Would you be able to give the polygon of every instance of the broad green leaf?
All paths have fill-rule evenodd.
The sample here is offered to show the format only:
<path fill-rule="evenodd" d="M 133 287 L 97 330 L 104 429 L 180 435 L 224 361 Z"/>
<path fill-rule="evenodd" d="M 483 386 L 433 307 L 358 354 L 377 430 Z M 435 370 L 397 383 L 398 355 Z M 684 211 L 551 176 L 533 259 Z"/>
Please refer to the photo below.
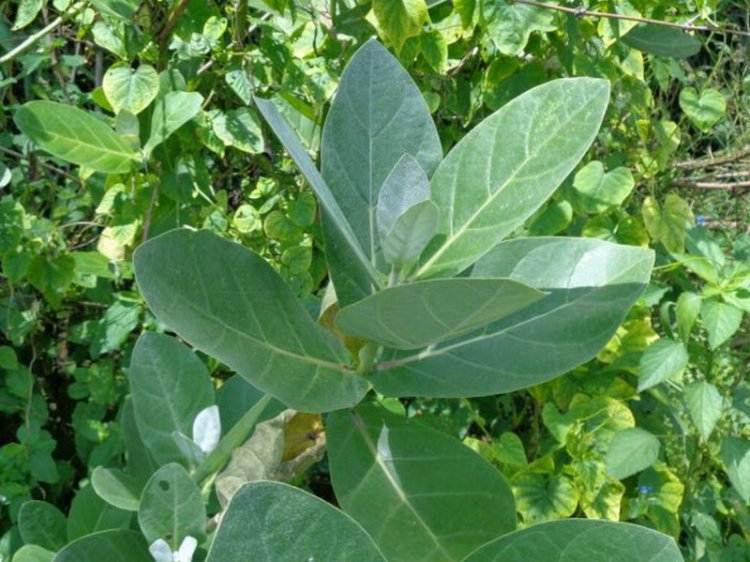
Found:
<path fill-rule="evenodd" d="M 426 200 L 412 206 L 396 219 L 394 226 L 381 240 L 383 255 L 387 263 L 391 264 L 398 270 L 405 266 L 416 262 L 422 252 L 434 236 L 438 224 L 439 212 L 437 205 L 430 200 Z"/>
<path fill-rule="evenodd" d="M 106 14 L 122 18 L 129 20 L 140 6 L 140 0 L 92 0 L 92 3 L 97 10 Z"/>
<path fill-rule="evenodd" d="M 499 472 L 472 450 L 449 436 L 372 406 L 364 406 L 352 411 L 338 411 L 329 416 L 327 428 L 329 460 L 332 480 L 337 499 L 344 510 L 365 528 L 391 562 L 420 560 L 443 561 L 457 560 L 493 538 L 515 528 L 516 518 L 512 491 Z"/>
<path fill-rule="evenodd" d="M 400 51 L 406 39 L 419 34 L 428 17 L 427 6 L 424 0 L 373 0 L 372 9 L 384 34 L 397 51 Z"/>
<path fill-rule="evenodd" d="M 235 69 L 227 72 L 224 77 L 226 83 L 245 105 L 250 105 L 252 101 L 252 97 L 254 88 L 252 82 L 252 75 L 243 69 Z"/>
<path fill-rule="evenodd" d="M 667 338 L 662 338 L 649 346 L 640 358 L 638 390 L 640 392 L 657 385 L 665 381 L 679 377 L 684 371 L 688 364 L 689 359 L 687 349 L 683 343 Z"/>
<path fill-rule="evenodd" d="M 3 345 L 4 346 L 0 346 L 0 369 L 11 370 L 17 369 L 19 365 L 17 356 L 15 351 L 12 347 Z"/>
<path fill-rule="evenodd" d="M 138 303 L 118 300 L 109 307 L 98 321 L 92 335 L 89 350 L 91 357 L 95 359 L 106 353 L 120 349 L 123 344 L 133 330 L 139 325 L 142 310 L 142 306 Z"/>
<path fill-rule="evenodd" d="M 658 458 L 660 444 L 658 438 L 652 434 L 640 428 L 635 427 L 622 430 L 615 434 L 610 443 L 606 457 L 607 472 L 616 479 L 622 480 L 651 466 Z"/>
<path fill-rule="evenodd" d="M 66 520 L 65 516 L 58 508 L 51 504 L 43 501 L 32 500 L 24 503 L 21 507 L 18 514 L 18 529 L 25 544 L 32 544 L 52 551 L 56 551 L 63 547 L 67 541 Z"/>
<path fill-rule="evenodd" d="M 726 112 L 726 102 L 722 94 L 717 90 L 710 88 L 703 90 L 699 94 L 694 87 L 686 87 L 680 93 L 679 100 L 679 104 L 681 108 L 692 122 L 702 131 L 707 132 L 718 122 L 723 118 Z"/>
<path fill-rule="evenodd" d="M 692 419 L 704 440 L 708 440 L 717 422 L 721 416 L 723 407 L 723 399 L 715 385 L 705 381 L 696 381 L 685 387 L 685 402 Z"/>
<path fill-rule="evenodd" d="M 152 115 L 151 122 L 150 136 L 144 147 L 144 152 L 149 155 L 154 148 L 163 142 L 173 133 L 198 114 L 204 101 L 202 95 L 196 92 L 189 92 L 175 91 L 159 97 L 156 101 Z"/>
<path fill-rule="evenodd" d="M 513 491 L 516 498 L 518 511 L 522 514 L 526 523 L 569 517 L 575 512 L 579 500 L 577 490 L 569 477 L 562 475 L 554 475 L 537 473 L 530 471 L 521 475 L 513 480 Z"/>
<path fill-rule="evenodd" d="M 137 511 L 138 509 L 142 487 L 138 482 L 136 478 L 120 470 L 100 467 L 95 468 L 91 476 L 91 483 L 98 496 L 111 505 L 126 511 Z"/>
<path fill-rule="evenodd" d="M 502 1 L 494 2 L 480 2 L 481 11 L 480 22 L 485 29 L 488 37 L 495 45 L 498 51 L 504 55 L 515 56 L 519 55 L 527 45 L 531 33 L 536 31 L 543 32 L 556 30 L 555 17 L 553 11 L 523 4 Z"/>
<path fill-rule="evenodd" d="M 388 175 L 405 153 L 411 155 L 429 177 L 442 159 L 442 146 L 423 96 L 411 78 L 394 57 L 376 41 L 371 40 L 359 49 L 346 67 L 324 126 L 321 149 L 321 173 L 350 224 L 369 261 L 376 264 L 379 252 L 376 218 L 376 208 L 381 188 Z M 337 248 L 336 237 L 324 219 L 328 261 L 337 295 L 343 306 L 349 304 L 371 293 L 367 281 L 351 269 L 351 260 Z"/>
<path fill-rule="evenodd" d="M 173 439 L 173 433 L 178 432 L 191 437 L 193 421 L 200 411 L 214 403 L 213 387 L 207 368 L 193 352 L 174 338 L 162 334 L 144 333 L 138 340 L 134 349 L 129 370 L 129 381 L 136 421 L 140 436 L 154 460 L 160 465 L 172 462 L 187 462 Z"/>
<path fill-rule="evenodd" d="M 566 238 L 535 238 L 512 240 L 498 245 L 475 265 L 472 274 L 474 278 L 507 278 L 549 293 L 545 298 L 530 306 L 461 339 L 436 345 L 419 352 L 385 352 L 372 381 L 378 391 L 391 396 L 476 396 L 508 392 L 544 382 L 568 371 L 595 356 L 610 339 L 632 305 L 647 285 L 654 257 L 651 251 L 590 239 Z"/>
<path fill-rule="evenodd" d="M 11 562 L 53 562 L 55 555 L 55 551 L 50 551 L 38 546 L 26 544 L 17 551 L 15 553 Z"/>
<path fill-rule="evenodd" d="M 25 104 L 15 112 L 14 121 L 21 131 L 44 150 L 61 159 L 96 171 L 108 173 L 126 173 L 138 157 L 106 124 L 84 111 L 77 108 L 50 101 L 33 101 Z"/>
<path fill-rule="evenodd" d="M 87 486 L 77 492 L 72 502 L 67 519 L 67 541 L 74 541 L 79 538 L 101 531 L 125 529 L 129 527 L 131 520 L 131 513 L 112 506 L 99 498 L 92 486 Z"/>
<path fill-rule="evenodd" d="M 160 538 L 166 540 L 175 552 L 185 537 L 192 536 L 200 542 L 205 538 L 206 512 L 200 491 L 186 470 L 180 465 L 171 463 L 161 467 L 150 479 L 143 491 L 138 512 L 138 520 L 141 530 L 149 544 Z"/>
<path fill-rule="evenodd" d="M 688 342 L 691 333 L 694 325 L 699 315 L 701 309 L 702 297 L 696 293 L 690 292 L 682 292 L 678 298 L 675 309 L 676 313 L 677 327 L 680 337 L 684 343 Z"/>
<path fill-rule="evenodd" d="M 137 484 L 142 488 L 156 469 L 157 465 L 148 449 L 140 436 L 140 432 L 137 426 L 135 411 L 133 405 L 132 396 L 127 396 L 122 407 L 121 422 L 121 426 L 125 450 L 125 454 L 127 462 L 125 470 L 128 475 L 132 476 Z"/>
<path fill-rule="evenodd" d="M 632 28 L 622 39 L 624 43 L 631 47 L 647 53 L 665 57 L 684 58 L 697 54 L 701 48 L 701 42 L 695 38 L 679 30 L 659 25 L 643 24 Z"/>
<path fill-rule="evenodd" d="M 53 562 L 153 562 L 146 543 L 141 534 L 130 530 L 108 530 L 84 536 L 70 543 L 54 557 Z"/>
<path fill-rule="evenodd" d="M 11 31 L 17 31 L 25 27 L 34 21 L 41 10 L 45 3 L 45 0 L 21 0 L 17 3 L 15 20 Z"/>
<path fill-rule="evenodd" d="M 559 201 L 551 201 L 543 211 L 534 218 L 528 226 L 530 234 L 534 236 L 548 236 L 557 234 L 564 230 L 571 222 L 573 218 L 573 209 L 571 204 L 564 199 Z"/>
<path fill-rule="evenodd" d="M 135 71 L 128 66 L 118 66 L 110 67 L 104 75 L 102 83 L 102 87 L 107 98 L 115 113 L 119 113 L 124 110 L 133 115 L 137 115 L 147 107 L 157 96 L 159 89 L 159 76 L 155 69 L 149 65 L 142 64 Z"/>
<path fill-rule="evenodd" d="M 605 173 L 603 162 L 593 160 L 576 173 L 573 182 L 573 186 L 585 211 L 592 214 L 599 214 L 614 206 L 619 206 L 633 190 L 635 183 L 630 170 L 625 167 L 619 167 Z"/>
<path fill-rule="evenodd" d="M 273 482 L 255 482 L 243 486 L 234 496 L 222 518 L 209 552 L 207 562 L 247 562 L 249 553 L 266 561 L 385 562 L 385 559 L 371 539 L 359 525 L 339 510 L 322 500 L 300 489 L 284 484 Z"/>
<path fill-rule="evenodd" d="M 369 259 L 360 245 L 349 221 L 326 182 L 318 171 L 296 135 L 291 130 L 271 101 L 262 99 L 254 98 L 256 107 L 284 146 L 310 185 L 318 199 L 327 219 L 331 221 L 330 226 L 335 229 L 335 238 L 342 246 L 337 249 L 353 257 L 353 261 L 358 264 L 359 277 L 364 277 L 364 283 L 369 294 L 370 283 L 377 283 L 378 276 Z M 347 268 L 352 269 L 352 262 L 347 262 Z M 331 246 L 327 250 L 332 253 L 335 247 Z M 329 236 L 334 236 L 330 231 Z"/>
<path fill-rule="evenodd" d="M 266 395 L 239 375 L 233 375 L 223 383 L 216 393 L 216 403 L 219 408 L 222 429 L 226 436 L 250 409 L 255 407 L 260 400 L 265 400 Z M 285 409 L 284 405 L 272 399 L 262 413 L 262 418 L 267 419 L 273 417 Z"/>
<path fill-rule="evenodd" d="M 443 243 L 423 264 L 417 274 L 423 276 L 450 276 L 467 268 L 496 244 L 519 227 L 549 198 L 560 183 L 573 169 L 591 144 L 600 126 L 609 97 L 609 82 L 599 79 L 577 78 L 556 80 L 532 89 L 513 100 L 483 121 L 457 144 L 439 166 L 432 179 L 432 195 L 440 210 L 439 233 L 445 236 Z"/>
<path fill-rule="evenodd" d="M 274 396 L 294 409 L 308 412 L 332 410 L 356 404 L 368 390 L 369 383 L 349 368 L 350 356 L 334 336 L 315 323 L 277 273 L 259 256 L 239 245 L 204 231 L 175 230 L 142 244 L 135 252 L 134 261 L 137 282 L 148 304 L 156 316 L 192 345 L 224 362 L 258 388 Z"/>
<path fill-rule="evenodd" d="M 228 146 L 232 146 L 246 153 L 258 154 L 264 151 L 264 144 L 259 121 L 255 113 L 246 108 L 242 108 L 225 113 L 219 113 L 212 121 L 213 132 Z"/>
<path fill-rule="evenodd" d="M 750 441 L 733 436 L 725 436 L 722 442 L 721 455 L 729 479 L 736 491 L 745 502 L 750 502 Z"/>
<path fill-rule="evenodd" d="M 441 74 L 443 73 L 447 64 L 448 56 L 448 45 L 444 36 L 439 30 L 435 29 L 420 35 L 420 52 L 425 60 L 436 73 Z"/>
<path fill-rule="evenodd" d="M 654 242 L 661 242 L 671 252 L 683 252 L 684 250 L 687 228 L 694 223 L 693 215 L 687 202 L 676 194 L 668 194 L 665 199 L 663 207 L 659 205 L 658 201 L 650 196 L 646 197 L 642 206 L 642 216 L 649 234 Z"/>
<path fill-rule="evenodd" d="M 605 562 L 684 562 L 679 550 L 671 537 L 639 525 L 624 523 L 579 519 L 553 521 L 536 525 L 505 535 L 481 548 L 468 557 L 462 562 Z"/>
<path fill-rule="evenodd" d="M 708 334 L 709 348 L 713 350 L 717 348 L 725 342 L 736 333 L 740 326 L 743 315 L 742 311 L 728 304 L 713 299 L 709 299 L 702 302 L 700 314 L 703 324 Z"/>
<path fill-rule="evenodd" d="M 379 292 L 341 310 L 336 317 L 336 325 L 346 335 L 398 349 L 416 349 L 463 335 L 504 317 L 535 302 L 544 297 L 544 293 L 515 281 L 504 279 L 485 279 L 455 278 L 428 280 L 392 287 Z"/>

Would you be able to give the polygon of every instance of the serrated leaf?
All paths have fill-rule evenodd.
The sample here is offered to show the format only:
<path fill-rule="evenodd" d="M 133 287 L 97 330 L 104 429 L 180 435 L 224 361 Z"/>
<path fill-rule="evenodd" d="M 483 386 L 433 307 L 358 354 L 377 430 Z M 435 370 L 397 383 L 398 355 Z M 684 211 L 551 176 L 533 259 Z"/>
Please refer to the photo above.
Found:
<path fill-rule="evenodd" d="M 659 25 L 649 24 L 642 24 L 635 27 L 622 37 L 622 41 L 629 46 L 644 52 L 660 56 L 678 58 L 684 58 L 692 56 L 699 52 L 702 45 L 699 40 L 679 30 Z"/>
<path fill-rule="evenodd" d="M 349 369 L 350 356 L 337 339 L 315 323 L 277 273 L 258 255 L 234 243 L 204 231 L 175 230 L 148 241 L 136 250 L 134 260 L 137 281 L 146 301 L 155 315 L 188 342 L 223 362 L 258 388 L 275 396 L 295 409 L 308 412 L 323 411 L 355 405 L 369 389 L 369 382 Z"/>
<path fill-rule="evenodd" d="M 713 350 L 717 348 L 725 342 L 736 333 L 740 326 L 744 312 L 728 304 L 713 299 L 709 299 L 702 302 L 700 314 L 703 324 L 708 334 L 709 348 Z"/>
<path fill-rule="evenodd" d="M 456 278 L 430 280 L 392 287 L 379 292 L 341 310 L 336 317 L 336 325 L 345 334 L 351 337 L 373 341 L 397 349 L 416 349 L 463 335 L 504 317 L 545 297 L 543 292 L 508 279 L 482 279 Z"/>
<path fill-rule="evenodd" d="M 717 388 L 711 383 L 704 381 L 696 381 L 685 387 L 685 402 L 692 419 L 704 440 L 708 440 L 717 422 L 721 416 L 723 407 L 723 399 Z"/>
<path fill-rule="evenodd" d="M 683 373 L 689 361 L 688 352 L 683 343 L 667 338 L 661 338 L 649 346 L 640 358 L 638 390 L 640 392 L 666 381 L 677 377 Z"/>
<path fill-rule="evenodd" d="M 593 160 L 576 173 L 573 182 L 573 188 L 577 193 L 585 212 L 598 215 L 613 206 L 618 206 L 624 201 L 634 188 L 635 184 L 632 174 L 627 168 L 621 166 L 605 173 L 603 162 Z"/>
<path fill-rule="evenodd" d="M 508 278 L 549 293 L 544 299 L 489 326 L 481 332 L 433 346 L 417 353 L 400 351 L 384 353 L 372 379 L 377 391 L 390 396 L 476 396 L 508 392 L 547 381 L 594 357 L 612 336 L 629 309 L 647 285 L 654 257 L 652 252 L 591 239 L 565 238 L 534 238 L 509 241 L 498 245 L 475 265 L 471 276 L 475 278 Z"/>
<path fill-rule="evenodd" d="M 427 7 L 424 0 L 373 0 L 372 8 L 380 26 L 388 40 L 394 45 L 396 51 L 400 51 L 405 40 L 419 33 L 428 16 Z"/>
<path fill-rule="evenodd" d="M 615 478 L 622 480 L 651 466 L 658 458 L 660 444 L 658 438 L 652 434 L 640 428 L 628 428 L 615 434 L 610 443 L 606 457 L 607 472 Z"/>
<path fill-rule="evenodd" d="M 145 109 L 157 96 L 159 89 L 159 76 L 155 69 L 148 65 L 142 64 L 135 71 L 128 66 L 115 66 L 108 69 L 103 78 L 102 87 L 107 98 L 114 111 L 119 114 L 123 110 L 136 115 Z"/>
<path fill-rule="evenodd" d="M 386 562 L 384 558 L 371 539 L 360 526 L 342 512 L 319 498 L 292 486 L 274 482 L 257 482 L 244 485 L 234 496 L 223 516 L 207 557 L 207 562 L 245 562 L 249 553 L 263 553 L 265 560 L 281 561 L 285 560 L 339 562 Z"/>
<path fill-rule="evenodd" d="M 321 148 L 321 173 L 351 226 L 369 262 L 376 263 L 380 252 L 376 229 L 376 207 L 382 185 L 398 161 L 406 154 L 412 155 L 429 178 L 442 158 L 442 146 L 436 129 L 421 93 L 411 78 L 394 57 L 376 41 L 371 40 L 358 50 L 346 68 L 324 126 Z M 372 292 L 367 277 L 351 269 L 352 258 L 340 249 L 341 245 L 324 215 L 323 225 L 330 271 L 339 301 L 344 306 L 362 298 Z"/>
<path fill-rule="evenodd" d="M 462 562 L 526 562 L 533 561 L 556 562 L 591 562 L 595 561 L 620 562 L 684 562 L 679 550 L 671 537 L 639 525 L 625 523 L 578 519 L 564 521 L 554 521 L 532 526 L 503 536 L 481 548 Z"/>
<path fill-rule="evenodd" d="M 372 406 L 362 406 L 353 411 L 339 411 L 330 415 L 327 430 L 330 469 L 336 496 L 345 511 L 362 525 L 374 539 L 390 562 L 421 560 L 446 561 L 457 560 L 491 539 L 515 528 L 516 518 L 512 492 L 500 473 L 477 454 L 453 438 Z M 439 466 L 441 470 L 426 470 L 431 466 Z"/>
<path fill-rule="evenodd" d="M 676 315 L 677 327 L 680 337 L 685 344 L 687 344 L 694 325 L 699 315 L 701 309 L 702 297 L 695 293 L 686 291 L 680 294 L 677 300 L 675 311 Z"/>
<path fill-rule="evenodd" d="M 198 114 L 203 102 L 203 96 L 196 92 L 173 91 L 159 97 L 156 101 L 152 115 L 151 122 L 150 136 L 143 149 L 146 154 L 150 154 L 154 148 L 163 142 L 172 134 Z"/>
<path fill-rule="evenodd" d="M 599 129 L 609 97 L 609 82 L 597 79 L 577 78 L 556 80 L 531 89 L 506 105 L 483 121 L 458 143 L 441 163 L 432 178 L 432 197 L 440 209 L 439 233 L 446 236 L 442 245 L 424 261 L 418 272 L 420 276 L 451 276 L 467 268 L 496 244 L 519 227 L 549 198 L 560 183 L 573 169 L 590 145 Z"/>
<path fill-rule="evenodd" d="M 123 173 L 128 171 L 137 156 L 106 124 L 84 111 L 74 107 L 50 101 L 33 101 L 25 104 L 15 112 L 14 121 L 21 131 L 44 150 L 61 159 L 93 170 L 108 173 Z"/>
<path fill-rule="evenodd" d="M 726 102 L 722 94 L 717 90 L 711 88 L 705 89 L 698 93 L 695 88 L 687 87 L 680 92 L 679 101 L 680 107 L 692 122 L 702 131 L 707 132 L 718 122 L 723 118 L 726 113 Z"/>
<path fill-rule="evenodd" d="M 142 493 L 138 513 L 138 519 L 141 530 L 149 544 L 161 538 L 169 543 L 173 551 L 177 550 L 184 539 L 189 536 L 196 538 L 200 543 L 205 537 L 206 511 L 200 491 L 186 470 L 178 464 L 167 464 L 159 469 L 150 479 Z"/>
<path fill-rule="evenodd" d="M 732 435 L 724 437 L 722 442 L 721 455 L 727 474 L 734 488 L 746 503 L 750 501 L 750 441 Z"/>

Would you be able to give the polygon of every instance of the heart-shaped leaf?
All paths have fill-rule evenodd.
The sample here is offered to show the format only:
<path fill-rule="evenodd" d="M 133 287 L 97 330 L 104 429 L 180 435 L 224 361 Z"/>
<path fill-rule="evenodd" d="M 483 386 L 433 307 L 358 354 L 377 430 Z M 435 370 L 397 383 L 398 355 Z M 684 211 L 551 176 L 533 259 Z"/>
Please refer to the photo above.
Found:
<path fill-rule="evenodd" d="M 398 349 L 416 349 L 468 333 L 510 314 L 543 298 L 544 292 L 508 279 L 481 279 L 455 278 L 430 280 L 392 287 L 379 292 L 341 310 L 336 318 L 336 324 L 342 332 L 350 336 L 371 341 Z"/>
<path fill-rule="evenodd" d="M 261 257 L 237 244 L 205 231 L 175 230 L 148 241 L 136 250 L 134 260 L 137 281 L 146 301 L 156 316 L 189 343 L 227 364 L 254 385 L 297 410 L 309 412 L 332 410 L 356 404 L 369 389 L 368 381 L 350 369 L 351 358 L 341 343 L 314 321 L 279 275 Z"/>
<path fill-rule="evenodd" d="M 577 172 L 573 182 L 573 186 L 584 209 L 587 213 L 596 214 L 602 213 L 613 206 L 620 205 L 633 190 L 635 184 L 631 171 L 624 167 L 618 167 L 608 172 L 604 171 L 604 165 L 599 161 L 592 161 Z"/>
<path fill-rule="evenodd" d="M 573 519 L 565 521 L 553 521 L 536 525 L 505 535 L 481 548 L 462 562 L 528 562 L 533 561 L 556 562 L 634 562 L 684 562 L 679 550 L 671 537 L 639 525 L 582 519 Z"/>
<path fill-rule="evenodd" d="M 327 429 L 329 457 L 332 479 L 337 498 L 343 509 L 367 530 L 390 562 L 425 560 L 444 562 L 457 560 L 488 541 L 515 528 L 516 518 L 513 496 L 509 486 L 499 472 L 472 450 L 449 436 L 372 406 L 361 406 L 353 411 L 341 411 L 330 414 Z"/>
<path fill-rule="evenodd" d="M 508 278 L 549 293 L 546 297 L 536 303 L 482 329 L 458 339 L 441 343 L 418 352 L 395 351 L 384 353 L 372 380 L 378 392 L 392 396 L 476 396 L 508 392 L 541 383 L 564 373 L 595 356 L 611 337 L 647 284 L 654 258 L 653 252 L 592 239 L 564 238 L 521 238 L 499 244 L 476 264 L 472 272 L 474 278 Z"/>
<path fill-rule="evenodd" d="M 457 144 L 439 166 L 432 178 L 432 196 L 440 210 L 439 233 L 445 236 L 443 243 L 424 261 L 417 274 L 423 277 L 451 276 L 464 270 L 500 241 L 523 224 L 551 195 L 584 155 L 599 129 L 609 98 L 609 82 L 601 79 L 577 78 L 552 81 L 532 89 L 507 104 L 482 122 Z"/>
<path fill-rule="evenodd" d="M 254 482 L 243 486 L 234 496 L 222 518 L 209 552 L 207 562 L 247 562 L 249 553 L 268 561 L 385 562 L 385 558 L 362 528 L 345 514 L 328 503 L 295 487 L 275 482 Z"/>
<path fill-rule="evenodd" d="M 697 54 L 701 48 L 701 42 L 695 38 L 679 30 L 660 25 L 642 24 L 631 29 L 622 39 L 625 44 L 641 51 L 663 57 L 684 58 Z"/>
<path fill-rule="evenodd" d="M 717 90 L 711 88 L 705 89 L 698 93 L 695 88 L 687 87 L 680 92 L 679 100 L 679 104 L 681 108 L 688 117 L 700 130 L 705 132 L 709 130 L 719 121 L 723 118 L 726 112 L 726 102 L 722 94 Z"/>
<path fill-rule="evenodd" d="M 148 65 L 142 64 L 135 71 L 128 66 L 114 66 L 109 68 L 103 78 L 102 87 L 107 98 L 115 113 L 119 113 L 124 110 L 135 116 L 145 109 L 155 98 L 159 90 L 159 76 L 155 69 Z"/>
<path fill-rule="evenodd" d="M 655 198 L 649 196 L 644 200 L 642 208 L 642 216 L 649 234 L 654 242 L 660 242 L 671 252 L 683 252 L 685 243 L 687 229 L 694 221 L 693 215 L 687 202 L 676 194 L 670 193 L 666 197 L 662 207 Z"/>

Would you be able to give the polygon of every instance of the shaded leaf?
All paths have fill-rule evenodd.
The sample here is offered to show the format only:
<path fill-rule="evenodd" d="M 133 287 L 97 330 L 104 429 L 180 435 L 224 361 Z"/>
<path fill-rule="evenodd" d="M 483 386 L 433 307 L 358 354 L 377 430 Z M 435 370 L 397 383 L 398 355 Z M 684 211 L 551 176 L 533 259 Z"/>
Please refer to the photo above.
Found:
<path fill-rule="evenodd" d="M 32 500 L 24 503 L 21 507 L 18 514 L 18 529 L 25 544 L 33 544 L 48 550 L 56 551 L 62 548 L 66 543 L 66 517 L 58 508 L 51 504 L 43 501 Z"/>
<path fill-rule="evenodd" d="M 606 458 L 607 472 L 615 478 L 622 480 L 651 466 L 658 458 L 660 447 L 659 441 L 654 435 L 640 428 L 635 427 L 622 430 L 615 434 L 610 443 Z"/>
<path fill-rule="evenodd" d="M 729 435 L 722 440 L 721 455 L 727 474 L 734 488 L 740 496 L 746 502 L 750 501 L 750 441 Z"/>
<path fill-rule="evenodd" d="M 72 502 L 67 519 L 67 541 L 74 541 L 81 537 L 102 531 L 117 529 L 124 529 L 130 526 L 131 513 L 112 506 L 97 496 L 92 486 L 87 486 L 77 492 Z M 71 562 L 75 559 L 70 557 Z"/>
<path fill-rule="evenodd" d="M 297 488 L 284 484 L 272 482 L 258 482 L 245 485 L 236 493 L 222 518 L 209 552 L 207 562 L 246 562 L 248 553 L 264 553 L 264 559 L 271 561 L 305 561 L 310 560 L 332 562 L 386 562 L 371 539 L 360 526 L 339 510 L 322 500 Z"/>
<path fill-rule="evenodd" d="M 717 422 L 721 416 L 723 407 L 723 399 L 717 388 L 711 383 L 704 381 L 696 381 L 686 386 L 685 391 L 685 402 L 692 419 L 704 440 L 708 440 Z"/>
<path fill-rule="evenodd" d="M 198 114 L 204 101 L 202 95 L 196 92 L 173 91 L 159 97 L 156 101 L 152 115 L 151 122 L 150 136 L 144 147 L 144 151 L 147 155 L 157 146 L 163 142 L 173 133 Z"/>
<path fill-rule="evenodd" d="M 680 30 L 653 24 L 642 24 L 633 28 L 623 36 L 622 41 L 629 46 L 644 52 L 659 56 L 677 58 L 684 58 L 692 56 L 698 53 L 702 46 L 700 41 Z"/>
<path fill-rule="evenodd" d="M 535 289 L 507 279 L 478 279 L 457 278 L 430 280 L 392 287 L 379 292 L 341 310 L 336 317 L 336 325 L 347 336 L 374 341 L 380 344 L 399 349 L 415 349 L 463 335 L 508 315 L 543 298 L 544 294 Z"/>
<path fill-rule="evenodd" d="M 350 358 L 343 346 L 334 336 L 315 323 L 280 277 L 262 258 L 241 246 L 204 231 L 175 230 L 148 241 L 136 250 L 134 260 L 137 282 L 149 306 L 157 317 L 194 346 L 222 361 L 260 389 L 301 411 L 325 411 L 356 404 L 369 388 L 368 382 L 349 369 Z"/>
<path fill-rule="evenodd" d="M 246 108 L 242 108 L 225 113 L 219 113 L 212 121 L 213 132 L 228 146 L 232 146 L 246 153 L 257 154 L 263 152 L 264 144 L 259 121 L 255 113 Z"/>
<path fill-rule="evenodd" d="M 701 309 L 702 297 L 695 293 L 687 291 L 681 293 L 677 300 L 675 311 L 676 311 L 677 328 L 681 339 L 685 343 L 689 342 L 688 341 L 694 325 L 699 315 Z"/>
<path fill-rule="evenodd" d="M 372 406 L 362 406 L 353 411 L 339 411 L 330 415 L 327 428 L 330 470 L 336 496 L 342 508 L 366 529 L 391 562 L 421 560 L 444 561 L 457 560 L 489 540 L 514 528 L 516 521 L 513 497 L 510 488 L 498 471 L 466 446 L 446 435 Z M 429 470 L 438 465 L 441 470 Z"/>
<path fill-rule="evenodd" d="M 130 530 L 108 530 L 84 536 L 70 543 L 55 555 L 53 562 L 153 562 L 146 543 L 141 534 Z"/>

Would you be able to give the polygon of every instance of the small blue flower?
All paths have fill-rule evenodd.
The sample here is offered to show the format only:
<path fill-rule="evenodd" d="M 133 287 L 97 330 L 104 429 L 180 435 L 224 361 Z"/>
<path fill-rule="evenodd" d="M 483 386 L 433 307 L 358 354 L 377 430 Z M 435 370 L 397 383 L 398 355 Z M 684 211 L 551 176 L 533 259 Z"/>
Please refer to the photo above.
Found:
<path fill-rule="evenodd" d="M 706 217 L 703 215 L 698 215 L 696 218 L 696 222 L 698 226 L 702 226 L 704 225 L 706 221 Z"/>
<path fill-rule="evenodd" d="M 641 485 L 638 489 L 641 494 L 648 494 L 652 492 L 653 488 L 649 486 L 645 485 Z"/>

